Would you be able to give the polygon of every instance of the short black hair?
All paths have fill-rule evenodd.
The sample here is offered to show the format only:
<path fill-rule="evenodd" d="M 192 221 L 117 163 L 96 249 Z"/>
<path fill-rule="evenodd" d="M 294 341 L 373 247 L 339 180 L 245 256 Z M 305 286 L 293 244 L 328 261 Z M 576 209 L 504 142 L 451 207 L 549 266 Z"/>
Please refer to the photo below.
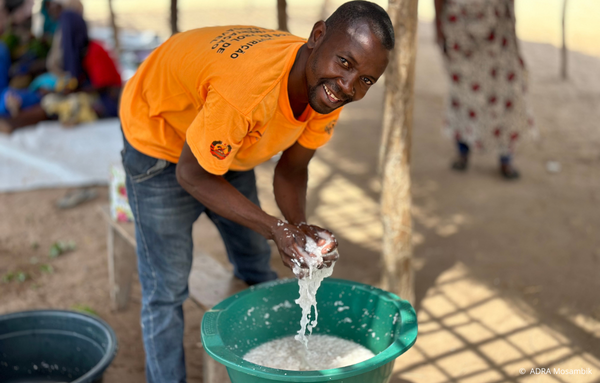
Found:
<path fill-rule="evenodd" d="M 325 22 L 327 29 L 335 30 L 340 28 L 344 28 L 352 25 L 358 21 L 366 21 L 373 32 L 378 38 L 384 47 L 388 50 L 392 50 L 395 44 L 394 29 L 388 14 L 383 8 L 376 4 L 368 1 L 358 0 L 345 3 L 338 8 Z"/>

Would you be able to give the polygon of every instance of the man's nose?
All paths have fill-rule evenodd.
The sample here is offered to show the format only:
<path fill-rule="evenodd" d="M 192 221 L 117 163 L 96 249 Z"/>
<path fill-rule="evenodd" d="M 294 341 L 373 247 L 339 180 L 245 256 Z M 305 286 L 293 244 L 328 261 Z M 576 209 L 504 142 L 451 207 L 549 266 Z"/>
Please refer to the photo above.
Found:
<path fill-rule="evenodd" d="M 347 99 L 354 100 L 355 93 L 355 83 L 356 79 L 354 78 L 357 76 L 346 76 L 338 79 L 338 85 L 340 89 L 344 94 Z"/>

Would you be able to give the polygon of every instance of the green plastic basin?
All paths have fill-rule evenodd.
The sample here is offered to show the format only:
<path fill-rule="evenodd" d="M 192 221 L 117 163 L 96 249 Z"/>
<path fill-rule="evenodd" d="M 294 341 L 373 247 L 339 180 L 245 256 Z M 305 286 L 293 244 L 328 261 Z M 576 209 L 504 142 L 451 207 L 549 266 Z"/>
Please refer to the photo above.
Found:
<path fill-rule="evenodd" d="M 415 312 L 410 304 L 391 293 L 371 286 L 351 281 L 326 278 L 317 293 L 318 324 L 312 334 L 332 335 L 356 342 L 371 350 L 376 356 L 364 362 L 341 368 L 313 371 L 293 371 L 264 367 L 243 360 L 243 355 L 251 349 L 268 341 L 295 334 L 300 327 L 301 310 L 293 301 L 299 297 L 297 280 L 293 279 L 280 280 L 256 285 L 224 300 L 204 315 L 201 327 L 202 342 L 207 353 L 217 361 L 226 366 L 232 383 L 291 382 L 385 383 L 389 381 L 395 359 L 406 351 L 415 343 L 417 335 L 417 322 Z"/>

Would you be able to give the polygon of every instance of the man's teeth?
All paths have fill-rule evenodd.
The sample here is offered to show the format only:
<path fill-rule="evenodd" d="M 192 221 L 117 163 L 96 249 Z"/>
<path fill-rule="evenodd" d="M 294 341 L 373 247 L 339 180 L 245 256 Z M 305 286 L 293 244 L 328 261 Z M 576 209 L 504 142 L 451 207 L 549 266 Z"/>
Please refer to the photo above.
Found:
<path fill-rule="evenodd" d="M 339 99 L 333 95 L 334 94 L 330 91 L 329 90 L 324 84 L 323 86 L 325 91 L 330 97 L 336 101 L 339 101 Z"/>

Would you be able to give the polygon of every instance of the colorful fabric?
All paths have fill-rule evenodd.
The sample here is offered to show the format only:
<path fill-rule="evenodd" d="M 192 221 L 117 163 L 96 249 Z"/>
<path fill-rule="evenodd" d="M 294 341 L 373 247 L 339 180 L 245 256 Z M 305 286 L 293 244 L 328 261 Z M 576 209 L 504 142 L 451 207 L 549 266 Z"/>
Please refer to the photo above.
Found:
<path fill-rule="evenodd" d="M 94 109 L 100 118 L 109 117 L 118 117 L 118 104 L 120 92 L 122 84 L 122 80 L 114 60 L 99 42 L 91 40 L 89 43 L 87 53 L 83 61 L 83 67 L 86 73 L 88 80 L 94 88 L 98 90 L 98 98 L 94 105 Z"/>
<path fill-rule="evenodd" d="M 36 77 L 31 83 L 28 88 L 33 91 L 41 90 L 50 91 L 56 91 L 58 80 L 58 76 L 50 72 L 46 72 Z"/>
<path fill-rule="evenodd" d="M 315 149 L 325 144 L 330 138 L 341 109 L 327 115 L 321 115 L 308 106 L 303 115 L 295 119 L 289 103 L 287 80 L 298 50 L 305 40 L 288 33 L 249 26 L 230 26 L 198 29 L 176 34 L 152 53 L 125 86 L 121 100 L 120 114 L 126 139 L 138 150 L 150 156 L 176 163 L 186 140 L 201 166 L 210 173 L 221 175 L 230 170 L 249 170 L 297 142 L 306 148 Z"/>
<path fill-rule="evenodd" d="M 114 117 L 118 117 L 119 109 L 119 97 L 121 89 L 120 87 L 107 87 L 109 88 L 104 88 L 98 92 L 98 96 L 93 104 L 93 108 L 99 118 Z"/>
<path fill-rule="evenodd" d="M 0 41 L 0 90 L 4 89 L 8 86 L 10 78 L 9 77 L 9 72 L 11 65 L 11 58 L 10 51 L 8 47 L 4 42 Z"/>
<path fill-rule="evenodd" d="M 55 20 L 53 20 L 48 11 L 48 3 L 52 0 L 42 0 L 41 9 L 41 13 L 44 19 L 43 26 L 43 35 L 50 36 L 54 35 L 56 29 L 59 23 Z"/>
<path fill-rule="evenodd" d="M 122 83 L 121 77 L 114 61 L 99 42 L 91 40 L 88 46 L 87 53 L 84 58 L 83 63 L 83 67 L 92 86 L 97 89 L 113 86 L 120 87 Z"/>
<path fill-rule="evenodd" d="M 41 100 L 41 105 L 44 111 L 49 115 L 57 115 L 60 122 L 68 126 L 73 126 L 77 124 L 95 121 L 98 117 L 92 106 L 96 97 L 87 93 L 81 92 L 77 92 L 66 95 L 56 93 L 52 93 L 44 96 Z"/>
<path fill-rule="evenodd" d="M 65 90 L 75 91 L 78 85 L 77 80 L 68 76 L 57 76 L 53 73 L 47 72 L 36 77 L 29 85 L 28 89 L 32 91 L 39 91 L 41 90 L 47 92 L 62 92 Z"/>
<path fill-rule="evenodd" d="M 527 74 L 522 60 L 519 55 L 515 30 L 514 6 L 512 0 L 446 0 L 442 20 L 442 29 L 446 38 L 446 51 L 445 64 L 450 80 L 446 127 L 456 139 L 478 148 L 496 148 L 503 156 L 512 153 L 517 142 L 528 132 L 534 132 L 534 123 L 526 105 Z"/>
<path fill-rule="evenodd" d="M 5 118 L 12 116 L 9 110 L 10 102 L 16 103 L 20 108 L 26 108 L 37 104 L 40 102 L 41 98 L 37 92 L 26 89 L 14 89 L 9 86 L 9 71 L 11 64 L 10 52 L 5 43 L 0 42 L 0 117 Z"/>
<path fill-rule="evenodd" d="M 74 11 L 68 10 L 62 10 L 59 20 L 59 26 L 61 34 L 60 42 L 62 53 L 62 62 L 63 70 L 72 77 L 80 80 L 84 73 L 83 66 L 83 60 L 87 50 L 89 40 L 86 23 L 80 14 Z"/>
<path fill-rule="evenodd" d="M 31 67 L 38 59 L 42 59 L 46 57 L 50 48 L 48 44 L 41 39 L 37 39 L 31 35 L 23 35 L 24 31 L 16 31 L 24 26 L 18 26 L 4 32 L 0 37 L 0 43 L 8 49 L 11 62 L 11 67 L 8 73 L 10 77 L 29 74 L 31 71 Z"/>
<path fill-rule="evenodd" d="M 39 93 L 25 89 L 15 89 L 8 87 L 0 92 L 0 117 L 5 118 L 11 117 L 10 107 L 9 106 L 12 100 L 14 106 L 16 103 L 17 108 L 24 109 L 39 104 L 41 100 L 41 96 Z"/>

